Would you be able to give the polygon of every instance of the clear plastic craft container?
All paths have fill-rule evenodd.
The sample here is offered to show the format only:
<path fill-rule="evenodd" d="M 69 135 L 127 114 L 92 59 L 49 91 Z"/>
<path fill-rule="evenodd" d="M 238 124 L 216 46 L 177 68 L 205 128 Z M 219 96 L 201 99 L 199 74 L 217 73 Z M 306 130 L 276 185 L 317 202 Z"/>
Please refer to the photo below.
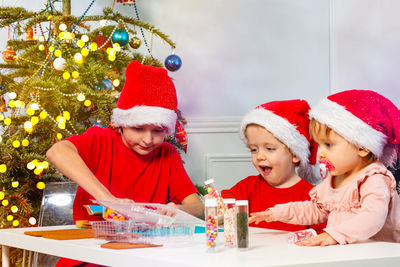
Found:
<path fill-rule="evenodd" d="M 94 233 L 96 239 L 100 239 L 110 241 L 116 241 L 136 243 L 162 243 L 171 238 L 187 238 L 193 236 L 196 225 L 203 225 L 204 221 L 171 206 L 162 204 L 148 203 L 132 203 L 116 202 L 98 201 L 96 202 L 104 207 L 104 214 L 109 214 L 111 209 L 114 215 L 114 219 L 105 217 L 105 221 L 97 221 L 91 222 Z"/>
<path fill-rule="evenodd" d="M 114 241 L 134 243 L 162 243 L 171 238 L 185 238 L 192 237 L 194 233 L 194 225 L 174 223 L 168 226 L 154 225 L 144 223 L 140 223 L 127 220 L 123 221 L 95 221 L 91 222 L 92 228 L 94 232 L 94 238 L 109 241 Z"/>

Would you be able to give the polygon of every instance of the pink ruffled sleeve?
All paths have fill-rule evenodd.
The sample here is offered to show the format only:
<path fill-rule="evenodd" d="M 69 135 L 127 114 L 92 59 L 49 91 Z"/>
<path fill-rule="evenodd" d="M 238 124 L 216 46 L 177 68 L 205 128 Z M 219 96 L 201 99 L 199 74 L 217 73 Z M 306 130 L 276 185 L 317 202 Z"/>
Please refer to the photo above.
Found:
<path fill-rule="evenodd" d="M 270 209 L 272 212 L 275 220 L 281 221 L 287 223 L 305 225 L 311 225 L 321 223 L 327 220 L 328 212 L 324 210 L 321 204 L 318 199 L 318 186 L 312 189 L 309 194 L 310 194 L 311 200 L 309 201 L 296 202 L 292 202 L 284 204 L 279 204 Z"/>
<path fill-rule="evenodd" d="M 385 223 L 388 212 L 388 208 L 391 196 L 391 191 L 389 185 L 391 179 L 383 174 L 377 173 L 373 170 L 369 173 L 367 173 L 365 178 L 360 182 L 359 191 L 360 207 L 353 216 L 337 224 L 326 227 L 324 231 L 331 235 L 335 240 L 341 244 L 352 243 L 359 241 L 367 240 L 381 230 Z"/>

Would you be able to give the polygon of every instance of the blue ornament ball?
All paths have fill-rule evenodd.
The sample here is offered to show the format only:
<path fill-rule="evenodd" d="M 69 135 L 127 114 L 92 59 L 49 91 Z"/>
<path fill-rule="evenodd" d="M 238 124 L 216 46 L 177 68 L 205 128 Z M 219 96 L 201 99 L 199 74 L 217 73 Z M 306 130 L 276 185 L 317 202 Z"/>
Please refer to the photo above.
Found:
<path fill-rule="evenodd" d="M 102 82 L 97 83 L 96 86 L 95 84 L 93 88 L 96 90 L 104 90 L 106 89 L 106 85 Z"/>
<path fill-rule="evenodd" d="M 129 34 L 124 30 L 119 29 L 115 31 L 112 36 L 112 41 L 113 43 L 117 43 L 121 46 L 128 44 L 129 40 Z"/>
<path fill-rule="evenodd" d="M 107 90 L 111 90 L 113 87 L 112 81 L 110 79 L 106 78 L 102 80 L 102 82 L 105 86 Z"/>
<path fill-rule="evenodd" d="M 169 55 L 165 60 L 164 64 L 166 68 L 170 71 L 175 71 L 179 70 L 182 65 L 182 61 L 180 57 L 176 55 L 172 54 L 173 55 Z"/>

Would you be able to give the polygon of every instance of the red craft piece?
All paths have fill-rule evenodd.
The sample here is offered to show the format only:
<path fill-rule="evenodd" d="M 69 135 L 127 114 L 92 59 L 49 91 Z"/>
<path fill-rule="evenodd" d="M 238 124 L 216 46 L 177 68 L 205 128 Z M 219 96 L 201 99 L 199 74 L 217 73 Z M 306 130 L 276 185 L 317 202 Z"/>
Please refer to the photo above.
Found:
<path fill-rule="evenodd" d="M 133 4 L 134 0 L 117 0 L 116 2 L 118 3 L 129 4 Z"/>
<path fill-rule="evenodd" d="M 176 135 L 176 137 L 179 143 L 183 145 L 185 153 L 187 152 L 187 134 L 185 130 L 179 122 L 178 125 Z"/>

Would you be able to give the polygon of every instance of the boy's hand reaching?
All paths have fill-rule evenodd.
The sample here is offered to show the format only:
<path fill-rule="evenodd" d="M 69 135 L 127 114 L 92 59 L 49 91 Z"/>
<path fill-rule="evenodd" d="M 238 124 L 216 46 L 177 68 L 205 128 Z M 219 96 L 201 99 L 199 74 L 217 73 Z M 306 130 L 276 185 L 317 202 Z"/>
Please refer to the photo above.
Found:
<path fill-rule="evenodd" d="M 274 221 L 273 214 L 271 213 L 273 212 L 268 209 L 262 212 L 251 213 L 251 217 L 248 220 L 248 222 L 249 224 L 255 222 L 255 224 L 257 224 L 263 221 L 269 222 Z"/>
<path fill-rule="evenodd" d="M 335 245 L 339 243 L 329 235 L 329 234 L 325 232 L 321 234 L 320 234 L 315 237 L 304 240 L 297 243 L 296 244 L 296 245 L 301 246 L 319 246 L 323 247 L 324 246 Z"/>

